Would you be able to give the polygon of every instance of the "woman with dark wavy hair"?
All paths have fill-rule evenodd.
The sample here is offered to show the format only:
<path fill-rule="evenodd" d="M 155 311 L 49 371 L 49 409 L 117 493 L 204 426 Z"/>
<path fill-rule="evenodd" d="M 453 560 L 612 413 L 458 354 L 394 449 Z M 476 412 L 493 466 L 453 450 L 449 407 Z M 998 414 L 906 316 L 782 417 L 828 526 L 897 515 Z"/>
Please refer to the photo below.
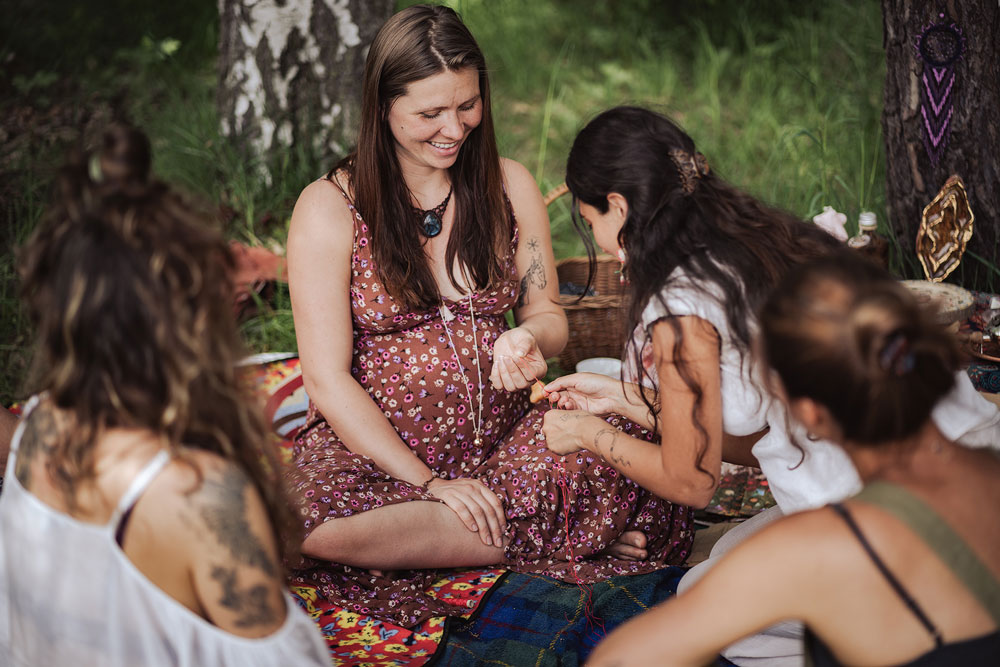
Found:
<path fill-rule="evenodd" d="M 839 448 L 788 421 L 784 407 L 769 396 L 761 369 L 750 356 L 750 342 L 758 325 L 755 313 L 778 282 L 791 269 L 829 255 L 847 252 L 828 233 L 785 212 L 764 204 L 722 180 L 691 139 L 667 117 L 643 108 L 619 107 L 600 114 L 579 133 L 568 156 L 567 179 L 581 233 L 589 225 L 599 246 L 622 259 L 627 288 L 627 331 L 635 331 L 626 348 L 626 383 L 592 374 L 571 374 L 546 385 L 562 409 L 546 414 L 544 429 L 549 448 L 560 454 L 588 449 L 648 490 L 672 501 L 704 507 L 718 486 L 722 461 L 759 465 L 778 504 L 731 531 L 713 548 L 711 559 L 693 569 L 680 584 L 682 590 L 730 546 L 778 515 L 841 500 L 861 488 L 852 460 Z M 941 401 L 932 418 L 949 439 L 976 446 L 1000 440 L 1000 412 L 976 393 L 965 373 L 956 373 L 954 390 Z M 761 647 L 736 647 L 725 656 L 743 665 L 759 655 L 767 665 L 776 665 L 785 650 L 793 665 L 801 657 L 800 630 L 794 627 L 775 629 Z M 602 417 L 610 413 L 623 415 L 659 433 L 660 444 L 614 432 Z"/>
<path fill-rule="evenodd" d="M 567 321 L 559 304 L 547 214 L 538 188 L 524 166 L 497 155 L 486 63 L 473 37 L 451 8 L 419 5 L 398 12 L 379 30 L 367 57 L 358 148 L 327 175 L 304 189 L 293 214 L 288 243 L 290 288 L 305 385 L 311 401 L 307 423 L 296 439 L 293 483 L 301 503 L 306 536 L 297 576 L 345 608 L 410 626 L 429 616 L 461 613 L 459 609 L 426 594 L 436 568 L 495 564 L 582 582 L 682 563 L 690 543 L 689 511 L 648 494 L 587 453 L 561 459 L 548 452 L 540 435 L 541 410 L 530 409 L 526 387 L 546 372 L 545 359 L 558 353 L 567 340 Z M 512 309 L 516 326 L 510 329 L 503 314 Z"/>
<path fill-rule="evenodd" d="M 817 436 L 834 441 L 854 464 L 865 486 L 853 499 L 782 519 L 732 550 L 686 592 L 620 627 L 599 645 L 587 664 L 597 667 L 628 664 L 706 665 L 732 641 L 785 619 L 801 619 L 807 627 L 805 649 L 815 665 L 996 665 L 1000 654 L 1000 468 L 997 452 L 961 446 L 940 430 L 930 415 L 953 390 L 961 358 L 955 339 L 922 310 L 907 289 L 870 261 L 848 255 L 795 267 L 766 303 L 759 318 L 761 363 L 769 369 L 770 386 L 796 420 Z M 720 615 L 719 609 L 740 610 Z"/>
<path fill-rule="evenodd" d="M 116 125 L 104 135 L 100 152 L 76 157 L 59 172 L 55 200 L 19 256 L 22 295 L 37 333 L 36 380 L 39 393 L 29 402 L 13 441 L 0 509 L 0 652 L 18 665 L 329 665 L 329 654 L 316 627 L 288 595 L 282 560 L 296 542 L 293 519 L 258 404 L 241 389 L 235 365 L 242 351 L 231 304 L 233 259 L 220 233 L 167 186 L 150 178 L 149 140 L 136 129 Z"/>

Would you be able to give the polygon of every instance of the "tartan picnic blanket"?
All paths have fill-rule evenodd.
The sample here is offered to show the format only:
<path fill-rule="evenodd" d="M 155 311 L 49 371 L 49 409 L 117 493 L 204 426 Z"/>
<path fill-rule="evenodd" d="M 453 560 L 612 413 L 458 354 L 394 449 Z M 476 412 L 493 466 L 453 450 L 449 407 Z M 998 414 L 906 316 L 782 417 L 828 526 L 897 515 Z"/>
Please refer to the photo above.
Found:
<path fill-rule="evenodd" d="M 583 664 L 597 643 L 616 627 L 645 610 L 675 594 L 678 582 L 687 568 L 670 567 L 649 574 L 614 577 L 606 581 L 586 586 L 563 582 L 542 576 L 509 572 L 480 603 L 480 610 L 468 618 L 455 617 L 447 621 L 447 640 L 427 666 L 450 667 L 487 664 L 502 667 L 518 667 L 523 665 L 572 667 Z"/>

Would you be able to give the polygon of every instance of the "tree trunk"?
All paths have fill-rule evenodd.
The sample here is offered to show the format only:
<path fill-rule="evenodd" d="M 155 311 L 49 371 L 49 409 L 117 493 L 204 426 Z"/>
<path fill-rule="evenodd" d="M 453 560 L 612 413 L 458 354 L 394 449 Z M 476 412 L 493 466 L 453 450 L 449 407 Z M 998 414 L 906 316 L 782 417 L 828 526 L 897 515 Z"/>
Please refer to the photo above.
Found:
<path fill-rule="evenodd" d="M 369 44 L 394 7 L 394 0 L 218 0 L 221 21 L 220 34 L 219 84 L 217 98 L 222 134 L 233 138 L 240 147 L 252 155 L 267 157 L 294 145 L 308 149 L 313 154 L 327 158 L 345 153 L 357 129 L 364 62 Z"/>
<path fill-rule="evenodd" d="M 1000 125 L 1000 74 L 996 65 L 1000 60 L 1000 7 L 995 0 L 967 0 L 932 3 L 921 0 L 882 0 L 887 71 L 884 92 L 883 126 L 887 158 L 887 196 L 891 227 L 912 269 L 917 266 L 914 253 L 916 235 L 923 210 L 952 173 L 963 178 L 975 218 L 974 233 L 958 270 L 948 280 L 972 289 L 998 288 L 1000 277 L 995 268 L 1000 262 L 997 233 L 1000 228 Z M 938 58 L 942 51 L 921 54 L 917 47 L 921 36 L 929 26 L 953 24 L 962 33 L 962 56 L 949 67 L 943 66 Z M 950 118 L 946 101 L 952 105 Z"/>

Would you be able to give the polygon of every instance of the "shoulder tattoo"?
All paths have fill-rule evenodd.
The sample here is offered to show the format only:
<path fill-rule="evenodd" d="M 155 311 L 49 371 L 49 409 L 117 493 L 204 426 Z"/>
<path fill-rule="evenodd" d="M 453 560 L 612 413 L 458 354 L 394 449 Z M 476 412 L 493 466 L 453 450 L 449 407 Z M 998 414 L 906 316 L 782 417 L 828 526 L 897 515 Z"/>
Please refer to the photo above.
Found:
<path fill-rule="evenodd" d="M 205 477 L 201 491 L 198 495 L 203 498 L 199 508 L 199 512 L 204 522 L 217 541 L 228 549 L 236 561 L 255 567 L 270 575 L 276 574 L 277 568 L 261 542 L 250 528 L 246 498 L 250 485 L 248 478 L 239 470 L 230 465 L 219 475 Z"/>
<path fill-rule="evenodd" d="M 268 600 L 269 596 L 268 587 L 263 584 L 253 585 L 242 589 L 238 587 L 236 569 L 216 565 L 212 568 L 211 578 L 218 582 L 222 589 L 222 595 L 219 599 L 219 604 L 235 613 L 237 617 L 235 623 L 237 627 L 250 627 L 261 625 L 271 624 L 277 621 L 278 617 Z"/>
<path fill-rule="evenodd" d="M 54 417 L 49 410 L 43 407 L 38 407 L 27 417 L 16 456 L 15 475 L 23 486 L 30 489 L 31 483 L 31 466 L 40 454 L 50 454 L 54 449 L 59 432 L 58 426 Z"/>

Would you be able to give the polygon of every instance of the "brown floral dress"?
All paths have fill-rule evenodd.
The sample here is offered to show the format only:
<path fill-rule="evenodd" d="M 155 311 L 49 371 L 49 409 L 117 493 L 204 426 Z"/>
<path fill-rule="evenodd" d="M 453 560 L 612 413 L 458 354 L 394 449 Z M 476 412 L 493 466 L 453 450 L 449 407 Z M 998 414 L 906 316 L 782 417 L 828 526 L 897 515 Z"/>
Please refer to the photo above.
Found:
<path fill-rule="evenodd" d="M 508 279 L 493 290 L 473 294 L 471 314 L 469 300 L 444 301 L 455 317 L 445 325 L 438 309 L 408 313 L 387 293 L 377 278 L 366 223 L 351 205 L 355 218 L 351 292 L 354 332 L 352 374 L 366 390 L 414 453 L 442 478 L 477 477 L 490 487 L 505 504 L 509 541 L 501 566 L 523 572 L 541 573 L 574 582 L 594 582 L 617 574 L 637 574 L 685 561 L 693 538 L 690 509 L 656 498 L 586 451 L 561 458 L 547 450 L 541 430 L 543 409 L 531 408 L 525 391 L 512 393 L 494 389 L 489 381 L 493 343 L 508 328 L 504 315 L 518 300 L 518 282 L 513 250 L 507 259 Z M 413 500 L 438 501 L 421 488 L 389 476 L 368 457 L 353 453 L 342 443 L 313 403 L 306 424 L 297 437 L 291 478 L 294 498 L 299 501 L 306 534 L 327 520 Z M 462 611 L 424 593 L 439 574 L 426 570 L 398 571 L 379 577 L 366 570 L 303 557 L 292 575 L 296 583 L 315 585 L 324 596 L 347 609 L 410 627 L 431 616 L 456 614 Z M 650 558 L 641 562 L 621 560 L 600 554 L 626 530 L 641 530 L 648 537 Z M 474 443 L 474 423 L 478 420 L 480 385 L 482 389 L 481 445 Z M 634 434 L 649 435 L 626 420 L 611 419 L 616 426 Z M 477 346 L 481 373 L 477 372 Z"/>

